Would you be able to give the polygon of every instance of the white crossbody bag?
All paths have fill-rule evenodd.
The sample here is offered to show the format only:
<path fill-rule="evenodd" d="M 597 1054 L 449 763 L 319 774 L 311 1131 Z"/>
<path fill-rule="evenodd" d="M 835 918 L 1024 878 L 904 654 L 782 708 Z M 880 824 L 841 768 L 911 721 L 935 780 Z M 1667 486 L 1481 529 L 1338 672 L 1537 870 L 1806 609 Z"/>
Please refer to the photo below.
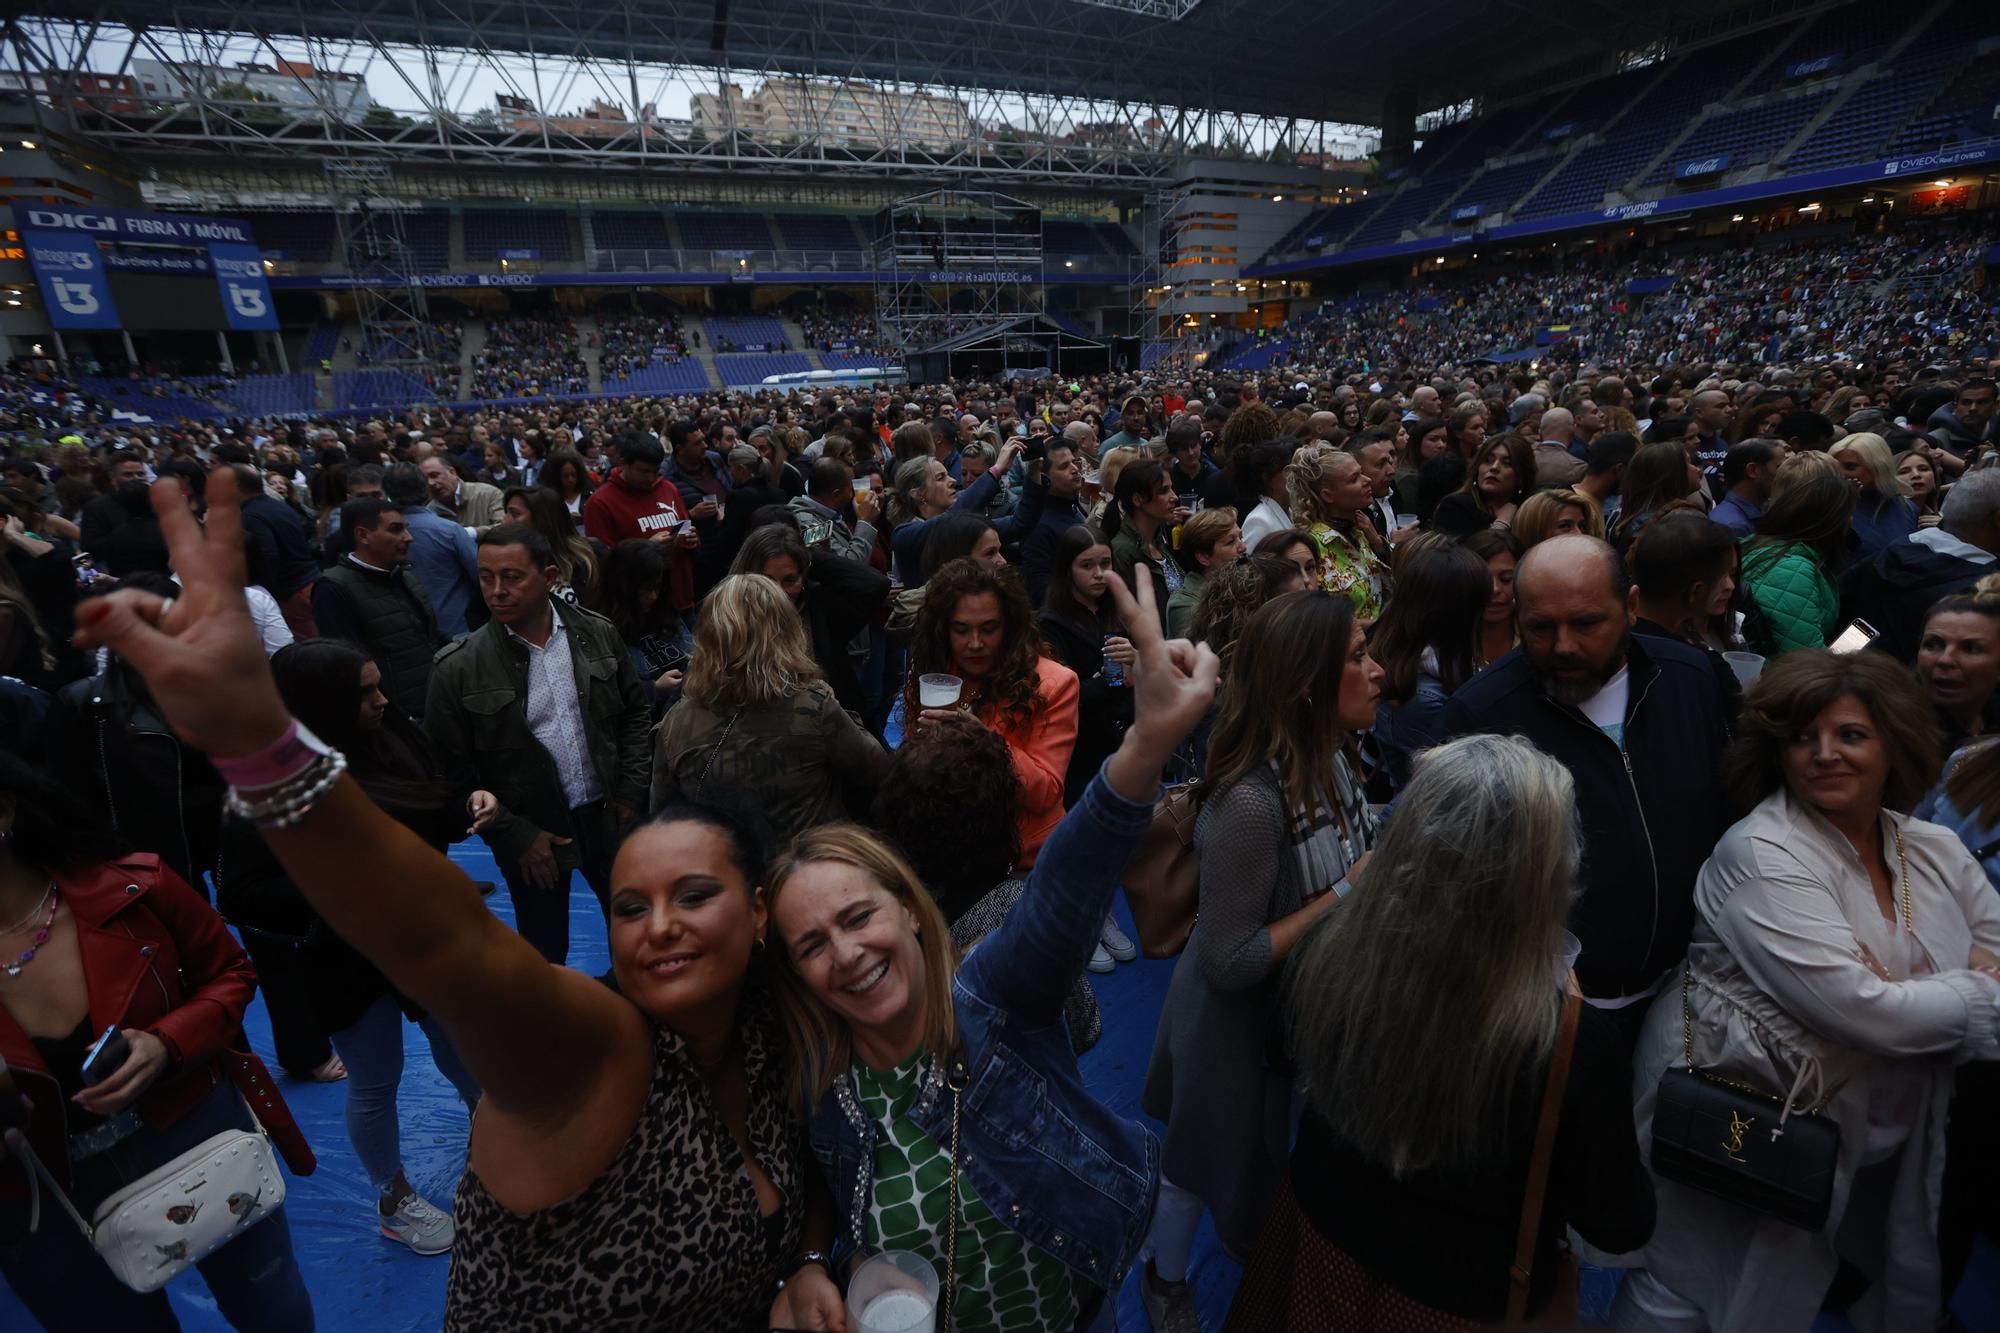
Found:
<path fill-rule="evenodd" d="M 102 1201 L 92 1223 L 87 1223 L 21 1134 L 10 1131 L 6 1139 L 30 1174 L 31 1193 L 39 1176 L 123 1286 L 144 1294 L 156 1291 L 277 1209 L 285 1200 L 286 1186 L 271 1140 L 263 1132 L 232 1129 L 214 1136 Z M 31 1231 L 39 1219 L 39 1198 L 31 1205 Z"/>

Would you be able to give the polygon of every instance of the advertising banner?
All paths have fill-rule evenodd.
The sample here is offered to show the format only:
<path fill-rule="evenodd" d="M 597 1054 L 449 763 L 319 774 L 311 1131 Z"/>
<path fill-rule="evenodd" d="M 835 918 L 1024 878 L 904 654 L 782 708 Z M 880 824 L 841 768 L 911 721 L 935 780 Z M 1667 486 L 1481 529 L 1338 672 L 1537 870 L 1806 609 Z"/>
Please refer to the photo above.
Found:
<path fill-rule="evenodd" d="M 96 241 L 88 234 L 50 231 L 23 225 L 20 229 L 52 328 L 91 330 L 119 328 L 120 324 Z M 31 215 L 35 210 L 20 210 Z"/>
<path fill-rule="evenodd" d="M 278 321 L 262 265 L 261 254 L 254 245 L 217 242 L 209 246 L 211 260 L 222 297 L 224 311 L 231 328 L 237 330 L 277 330 Z"/>

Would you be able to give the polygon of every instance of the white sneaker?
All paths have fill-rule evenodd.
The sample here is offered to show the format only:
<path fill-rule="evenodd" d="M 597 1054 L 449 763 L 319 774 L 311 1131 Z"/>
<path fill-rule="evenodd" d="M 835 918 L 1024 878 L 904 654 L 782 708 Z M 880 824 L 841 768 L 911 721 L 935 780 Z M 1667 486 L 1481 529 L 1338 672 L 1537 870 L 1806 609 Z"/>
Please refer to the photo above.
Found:
<path fill-rule="evenodd" d="M 1103 923 L 1100 935 L 1101 949 L 1117 962 L 1128 963 L 1137 959 L 1139 951 L 1134 942 L 1120 930 L 1114 918 L 1107 917 Z"/>
<path fill-rule="evenodd" d="M 389 1215 L 378 1214 L 382 1234 L 407 1246 L 417 1255 L 430 1256 L 448 1252 L 453 1246 L 455 1238 L 454 1222 L 450 1214 L 437 1208 L 413 1191 L 399 1202 L 394 1213 Z"/>
<path fill-rule="evenodd" d="M 1088 965 L 1088 970 L 1094 973 L 1107 974 L 1115 971 L 1116 963 L 1101 941 L 1095 947 L 1093 955 Z"/>

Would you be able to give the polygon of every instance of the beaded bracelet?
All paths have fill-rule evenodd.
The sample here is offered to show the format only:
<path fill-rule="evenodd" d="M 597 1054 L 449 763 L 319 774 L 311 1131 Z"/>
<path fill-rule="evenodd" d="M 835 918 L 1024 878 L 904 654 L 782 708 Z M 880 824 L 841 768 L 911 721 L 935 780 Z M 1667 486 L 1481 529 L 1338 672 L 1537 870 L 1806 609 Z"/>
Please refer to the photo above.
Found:
<path fill-rule="evenodd" d="M 336 749 L 313 757 L 311 763 L 277 787 L 261 790 L 254 801 L 246 800 L 235 787 L 231 787 L 225 801 L 225 812 L 265 828 L 289 828 L 298 824 L 312 808 L 330 792 L 347 768 L 346 757 Z"/>

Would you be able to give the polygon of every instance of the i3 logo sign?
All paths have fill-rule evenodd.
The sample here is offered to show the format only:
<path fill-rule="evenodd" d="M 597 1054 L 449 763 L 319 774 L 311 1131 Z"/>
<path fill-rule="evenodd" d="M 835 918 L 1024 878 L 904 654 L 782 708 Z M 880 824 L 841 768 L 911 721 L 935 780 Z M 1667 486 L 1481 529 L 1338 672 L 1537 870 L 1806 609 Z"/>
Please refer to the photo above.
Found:
<path fill-rule="evenodd" d="M 86 282 L 72 282 L 59 279 L 51 279 L 50 284 L 55 301 L 66 313 L 77 316 L 88 316 L 97 314 L 101 308 L 99 300 L 92 285 Z"/>
<path fill-rule="evenodd" d="M 236 314 L 247 319 L 260 318 L 268 313 L 268 306 L 263 291 L 233 283 L 226 284 L 231 305 Z"/>

